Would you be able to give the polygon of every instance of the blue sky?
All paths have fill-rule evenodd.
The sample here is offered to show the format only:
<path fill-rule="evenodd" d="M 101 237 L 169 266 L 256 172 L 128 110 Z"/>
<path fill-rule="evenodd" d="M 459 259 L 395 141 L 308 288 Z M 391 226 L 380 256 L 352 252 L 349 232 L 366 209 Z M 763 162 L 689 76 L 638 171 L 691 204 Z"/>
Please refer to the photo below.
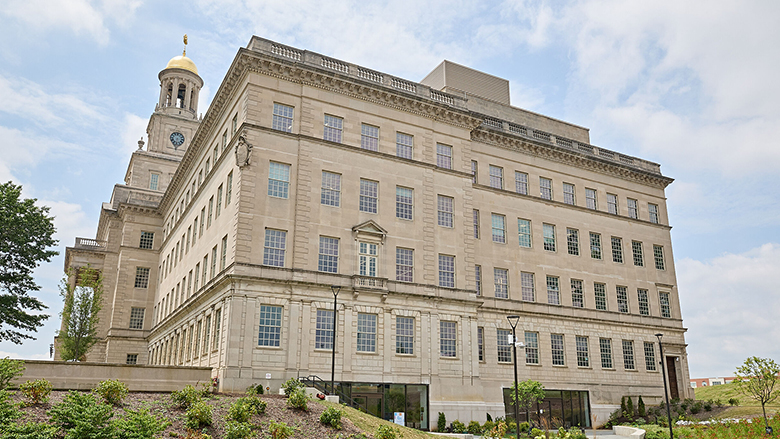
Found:
<path fill-rule="evenodd" d="M 390 2 L 298 0 L 279 2 L 236 0 L 147 1 L 141 0 L 5 0 L 0 11 L 0 180 L 24 185 L 24 194 L 52 207 L 62 254 L 35 272 L 52 317 L 34 340 L 21 345 L 0 342 L 0 356 L 48 359 L 48 347 L 59 324 L 60 299 L 57 286 L 62 275 L 64 247 L 78 237 L 94 237 L 101 203 L 109 200 L 113 185 L 122 182 L 129 157 L 142 135 L 159 93 L 157 75 L 171 57 L 181 54 L 183 33 L 189 34 L 188 54 L 196 63 L 205 82 L 199 107 L 204 113 L 239 47 L 246 45 L 252 34 L 419 81 L 444 58 L 510 80 L 513 105 L 591 128 L 592 144 L 661 163 L 663 173 L 676 179 L 667 191 L 675 259 L 692 376 L 730 375 L 745 358 L 754 355 L 780 360 L 779 328 L 780 294 L 775 277 L 780 274 L 780 189 L 776 176 L 780 161 L 777 129 L 780 125 L 780 4 L 774 1 L 702 2 L 590 0 L 575 2 L 554 1 L 404 0 Z"/>

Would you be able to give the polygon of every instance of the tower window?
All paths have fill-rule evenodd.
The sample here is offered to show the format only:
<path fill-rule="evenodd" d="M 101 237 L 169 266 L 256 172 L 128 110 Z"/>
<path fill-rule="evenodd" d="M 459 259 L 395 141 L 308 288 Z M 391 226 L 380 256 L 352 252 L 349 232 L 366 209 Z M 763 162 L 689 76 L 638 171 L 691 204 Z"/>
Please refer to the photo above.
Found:
<path fill-rule="evenodd" d="M 176 107 L 181 108 L 185 108 L 184 101 L 185 103 L 186 89 L 186 85 L 182 84 L 180 84 L 178 90 L 177 96 Z"/>

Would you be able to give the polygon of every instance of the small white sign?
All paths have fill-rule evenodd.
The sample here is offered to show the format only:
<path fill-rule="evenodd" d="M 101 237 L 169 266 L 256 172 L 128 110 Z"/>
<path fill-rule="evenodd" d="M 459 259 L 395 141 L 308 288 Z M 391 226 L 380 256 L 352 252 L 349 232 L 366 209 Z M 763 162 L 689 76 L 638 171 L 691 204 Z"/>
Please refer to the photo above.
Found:
<path fill-rule="evenodd" d="M 508 343 L 510 344 L 514 343 L 514 342 L 512 334 L 510 334 L 506 337 L 508 337 Z"/>
<path fill-rule="evenodd" d="M 266 379 L 271 379 L 271 375 L 272 377 L 271 373 L 266 373 Z"/>
<path fill-rule="evenodd" d="M 394 423 L 398 425 L 405 426 L 405 412 L 394 412 Z"/>

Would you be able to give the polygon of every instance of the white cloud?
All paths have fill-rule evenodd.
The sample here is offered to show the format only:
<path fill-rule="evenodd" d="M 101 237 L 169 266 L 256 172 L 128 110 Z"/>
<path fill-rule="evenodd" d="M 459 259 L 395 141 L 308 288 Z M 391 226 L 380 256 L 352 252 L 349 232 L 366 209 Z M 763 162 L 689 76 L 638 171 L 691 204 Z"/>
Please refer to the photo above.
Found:
<path fill-rule="evenodd" d="M 12 175 L 20 174 L 16 178 L 24 179 L 20 176 L 29 175 L 30 169 L 40 162 L 75 153 L 84 150 L 80 146 L 52 137 L 47 136 L 31 131 L 22 131 L 17 129 L 0 126 L 0 176 L 5 181 L 12 179 Z"/>
<path fill-rule="evenodd" d="M 145 119 L 133 114 L 128 113 L 125 116 L 121 135 L 122 143 L 120 151 L 122 159 L 129 159 L 132 152 L 138 149 L 138 141 L 143 138 L 146 148 L 149 142 L 146 134 L 146 130 L 148 123 L 148 119 Z"/>
<path fill-rule="evenodd" d="M 21 354 L 18 352 L 14 352 L 0 351 L 0 358 L 20 359 L 31 360 L 50 360 L 51 358 L 46 354 L 31 354 L 33 355 L 25 354 Z"/>

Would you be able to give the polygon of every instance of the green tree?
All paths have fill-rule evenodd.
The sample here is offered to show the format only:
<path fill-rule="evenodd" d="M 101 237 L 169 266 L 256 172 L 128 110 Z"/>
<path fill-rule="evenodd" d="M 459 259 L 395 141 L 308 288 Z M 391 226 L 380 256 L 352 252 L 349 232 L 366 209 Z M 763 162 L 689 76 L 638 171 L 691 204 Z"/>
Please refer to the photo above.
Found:
<path fill-rule="evenodd" d="M 36 313 L 31 315 L 30 311 L 37 312 L 47 308 L 42 302 L 28 293 L 40 290 L 33 278 L 33 271 L 43 262 L 49 262 L 58 253 L 50 248 L 56 245 L 58 241 L 51 237 L 55 232 L 53 217 L 49 216 L 49 207 L 35 205 L 36 199 L 20 199 L 22 187 L 9 182 L 0 185 L 0 342 L 7 341 L 20 345 L 24 339 L 35 339 L 30 335 L 20 331 L 36 331 L 50 315 Z"/>
<path fill-rule="evenodd" d="M 742 366 L 738 367 L 735 373 L 737 379 L 735 380 L 740 388 L 744 393 L 748 394 L 761 403 L 765 423 L 767 428 L 769 427 L 765 409 L 765 405 L 775 400 L 780 394 L 780 389 L 775 390 L 774 388 L 778 380 L 778 374 L 780 374 L 780 366 L 772 359 L 765 359 L 757 357 L 748 357 Z"/>
<path fill-rule="evenodd" d="M 98 341 L 97 330 L 99 322 L 99 313 L 102 307 L 103 289 L 103 277 L 101 272 L 88 266 L 80 268 L 77 272 L 70 271 L 62 281 L 60 291 L 65 303 L 61 313 L 63 329 L 58 332 L 60 343 L 60 352 L 63 360 L 81 361 L 85 360 L 87 351 Z M 69 279 L 75 275 L 75 282 L 71 283 Z"/>
<path fill-rule="evenodd" d="M 516 387 L 510 390 L 510 396 L 513 404 L 518 404 L 518 409 L 525 409 L 527 413 L 531 407 L 544 399 L 545 395 L 545 391 L 544 387 L 539 381 L 529 380 L 518 382 Z"/>

